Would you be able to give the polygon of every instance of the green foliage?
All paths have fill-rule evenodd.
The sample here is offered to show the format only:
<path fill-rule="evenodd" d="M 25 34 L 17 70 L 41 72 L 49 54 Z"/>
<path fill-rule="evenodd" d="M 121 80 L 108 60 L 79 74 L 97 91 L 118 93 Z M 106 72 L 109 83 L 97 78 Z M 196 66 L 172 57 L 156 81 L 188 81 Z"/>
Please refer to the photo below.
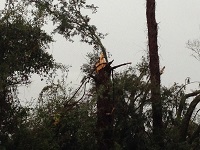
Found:
<path fill-rule="evenodd" d="M 73 94 L 72 90 L 66 82 L 67 75 L 62 76 L 61 80 L 55 80 L 55 75 L 52 75 L 48 82 L 49 84 L 42 90 L 36 106 L 31 109 L 26 108 L 22 109 L 21 113 L 23 117 L 16 117 L 19 118 L 23 118 L 22 121 L 17 123 L 17 127 L 11 139 L 7 140 L 7 149 L 27 149 L 29 148 L 41 150 L 46 149 L 58 150 L 63 149 L 78 149 L 82 150 L 87 149 L 97 149 L 96 132 L 96 99 L 97 95 L 94 84 L 86 91 L 86 94 L 80 102 L 79 98 L 82 95 L 76 95 L 75 97 L 71 97 Z M 150 104 L 150 93 L 148 68 L 144 58 L 143 62 L 120 73 L 116 72 L 113 76 L 113 93 L 109 93 L 115 102 L 113 113 L 114 113 L 114 135 L 115 149 L 125 149 L 148 150 L 152 150 L 156 148 L 152 140 L 152 114 Z M 180 118 L 177 117 L 179 106 L 183 97 L 186 95 L 184 90 L 183 85 L 174 84 L 171 88 L 163 87 L 161 89 L 161 95 L 163 103 L 163 118 L 165 133 L 165 150 L 178 149 L 182 150 L 187 149 L 198 149 L 199 145 L 198 142 L 200 137 L 196 137 L 191 144 L 186 141 L 180 142 L 179 139 L 179 129 L 181 126 L 181 121 L 189 107 L 186 101 Z M 187 136 L 191 137 L 198 127 L 198 124 L 191 120 L 189 124 L 189 128 Z M 66 72 L 69 69 L 62 67 Z"/>
<path fill-rule="evenodd" d="M 1 69 L 0 76 L 0 127 L 1 125 L 0 133 L 0 137 L 1 143 L 9 149 L 15 149 L 11 147 L 13 139 L 18 132 L 27 120 L 28 115 L 26 109 L 21 106 L 19 100 L 17 96 L 17 92 L 18 85 L 24 84 L 28 84 L 32 73 L 36 73 L 42 75 L 48 73 L 53 66 L 53 57 L 44 51 L 48 48 L 48 43 L 52 42 L 52 38 L 44 31 L 30 19 L 29 20 L 25 13 L 26 8 L 18 5 L 16 8 L 12 8 L 10 4 L 5 10 L 1 11 L 0 18 L 0 71 Z"/>
<path fill-rule="evenodd" d="M 87 101 L 76 103 L 75 99 L 71 99 L 68 94 L 70 94 L 71 89 L 66 87 L 68 86 L 66 84 L 65 79 L 59 80 L 57 84 L 50 82 L 50 85 L 44 87 L 40 95 L 38 103 L 34 109 L 25 127 L 25 133 L 23 133 L 23 127 L 21 134 L 17 135 L 15 140 L 24 137 L 22 134 L 27 134 L 30 140 L 29 144 L 25 138 L 22 140 L 18 140 L 18 146 L 15 143 L 16 149 L 24 149 L 30 147 L 33 149 L 43 150 L 44 149 L 50 149 L 54 150 L 58 149 L 79 149 L 83 150 L 88 149 L 96 149 L 95 140 L 95 115 L 93 110 L 91 106 L 93 104 Z M 28 134 L 26 133 L 28 130 Z"/>
<path fill-rule="evenodd" d="M 56 0 L 46 1 L 47 0 L 33 1 L 31 0 L 30 2 L 26 1 L 24 2 L 31 4 L 36 7 L 35 14 L 39 17 L 50 16 L 50 17 L 56 26 L 54 32 L 57 32 L 64 36 L 67 40 L 74 41 L 70 38 L 76 35 L 80 35 L 81 36 L 81 40 L 90 44 L 94 44 L 94 40 L 91 34 L 95 34 L 97 28 L 93 25 L 89 25 L 89 23 L 90 19 L 88 15 L 83 15 L 83 11 L 87 9 L 91 10 L 93 14 L 97 11 L 97 7 L 92 4 L 91 5 L 87 4 L 85 0 L 73 0 L 61 1 L 63 0 L 55 1 Z M 103 37 L 103 34 L 97 33 L 100 37 Z M 98 45 L 97 42 L 96 45 Z"/>
<path fill-rule="evenodd" d="M 101 38 L 102 39 L 107 35 L 101 33 L 97 31 L 97 27 L 95 25 L 91 25 L 90 22 L 90 18 L 88 15 L 84 15 L 85 10 L 86 11 L 91 10 L 92 13 L 96 13 L 98 7 L 97 7 L 93 4 L 87 4 L 85 0 L 65 0 L 67 1 L 59 0 L 60 1 L 54 0 L 49 0 L 51 1 L 43 0 L 38 1 L 28 0 L 23 1 L 29 5 L 34 6 L 35 10 L 34 13 L 37 17 L 34 19 L 49 18 L 53 21 L 55 27 L 53 33 L 58 33 L 62 35 L 68 40 L 72 42 L 73 42 L 73 37 L 76 36 L 80 36 L 80 41 L 83 42 L 90 44 L 88 45 L 93 45 L 95 50 L 101 50 L 103 53 L 107 62 L 107 53 L 105 48 L 101 42 Z"/>
<path fill-rule="evenodd" d="M 52 41 L 52 38 L 43 31 L 37 26 L 26 20 L 17 14 L 10 16 L 10 14 L 5 14 L 5 16 L 1 18 L 0 28 L 0 32 L 1 36 L 0 39 L 1 51 L 0 56 L 1 78 L 3 82 L 9 77 L 8 84 L 15 84 L 28 80 L 28 75 L 32 73 L 36 73 L 41 74 L 42 72 L 47 73 L 53 65 L 53 61 L 52 56 L 48 54 L 45 50 L 48 46 L 47 44 Z"/>

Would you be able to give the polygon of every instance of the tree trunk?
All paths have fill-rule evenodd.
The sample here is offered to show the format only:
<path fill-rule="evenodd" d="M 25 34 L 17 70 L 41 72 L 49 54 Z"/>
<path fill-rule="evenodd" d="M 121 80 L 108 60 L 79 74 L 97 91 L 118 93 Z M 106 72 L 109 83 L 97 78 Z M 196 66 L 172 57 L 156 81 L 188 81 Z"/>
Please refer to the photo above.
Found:
<path fill-rule="evenodd" d="M 114 108 L 113 105 L 113 101 L 111 97 L 111 83 L 110 79 L 111 73 L 112 67 L 111 69 L 109 62 L 108 64 L 96 74 L 95 78 L 97 93 L 97 134 L 98 150 L 109 150 L 113 149 L 114 144 L 113 139 L 113 112 Z"/>
<path fill-rule="evenodd" d="M 146 3 L 146 15 L 147 19 L 148 35 L 149 56 L 150 61 L 149 64 L 150 71 L 151 91 L 152 113 L 153 123 L 153 137 L 157 148 L 158 146 L 158 149 L 162 149 L 163 145 L 163 138 L 162 111 L 162 107 L 160 91 L 160 77 L 159 58 L 158 54 L 157 35 L 157 25 L 155 17 L 155 0 L 147 0 Z"/>

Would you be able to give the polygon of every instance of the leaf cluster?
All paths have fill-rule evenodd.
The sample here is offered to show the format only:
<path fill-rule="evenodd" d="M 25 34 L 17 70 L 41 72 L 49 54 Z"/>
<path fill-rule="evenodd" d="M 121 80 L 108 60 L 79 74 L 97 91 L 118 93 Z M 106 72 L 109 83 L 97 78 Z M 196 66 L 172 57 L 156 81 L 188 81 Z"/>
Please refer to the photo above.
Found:
<path fill-rule="evenodd" d="M 46 50 L 48 48 L 48 44 L 53 41 L 51 36 L 46 33 L 39 27 L 35 25 L 28 21 L 19 14 L 12 15 L 6 14 L 1 18 L 0 29 L 0 35 L 1 33 L 0 42 L 1 47 L 0 50 L 0 60 L 1 80 L 3 81 L 7 80 L 9 85 L 16 84 L 28 80 L 29 74 L 34 73 L 40 74 L 42 73 L 47 73 L 53 66 L 53 60 L 52 56 L 47 53 Z"/>

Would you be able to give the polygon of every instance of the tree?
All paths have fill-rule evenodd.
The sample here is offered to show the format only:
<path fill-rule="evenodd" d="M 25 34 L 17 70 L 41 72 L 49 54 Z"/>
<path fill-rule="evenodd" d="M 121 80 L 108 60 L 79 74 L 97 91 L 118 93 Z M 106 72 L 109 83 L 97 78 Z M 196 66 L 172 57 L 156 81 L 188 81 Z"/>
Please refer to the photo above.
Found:
<path fill-rule="evenodd" d="M 97 133 L 96 124 L 98 118 L 97 109 L 97 102 L 100 93 L 96 89 L 96 84 L 94 80 L 87 91 L 83 85 L 82 92 L 78 91 L 75 97 L 63 78 L 56 83 L 53 77 L 48 79 L 50 81 L 48 85 L 44 87 L 40 94 L 37 105 L 29 113 L 28 119 L 22 125 L 13 137 L 11 144 L 16 149 L 25 149 L 29 148 L 38 149 L 65 149 L 66 147 L 72 149 L 97 149 L 98 145 L 95 137 Z M 115 100 L 113 106 L 115 115 L 113 115 L 113 119 L 112 136 L 115 149 L 134 149 L 139 150 L 150 149 L 155 149 L 155 144 L 152 140 L 153 135 L 152 132 L 152 111 L 150 99 L 151 98 L 149 72 L 148 64 L 144 59 L 141 64 L 119 73 L 117 72 L 113 74 L 114 79 L 112 85 L 112 91 L 109 96 Z M 161 87 L 161 98 L 163 102 L 163 127 L 165 130 L 165 149 L 185 149 L 199 147 L 199 126 L 193 119 L 196 115 L 190 117 L 189 122 L 183 123 L 187 125 L 186 139 L 183 141 L 179 141 L 179 129 L 181 129 L 183 121 L 186 116 L 187 112 L 191 111 L 195 112 L 193 103 L 191 106 L 186 100 L 199 95 L 199 91 L 186 94 L 183 85 L 174 84 L 171 88 Z"/>
<path fill-rule="evenodd" d="M 98 150 L 109 150 L 113 149 L 114 145 L 113 138 L 113 122 L 114 106 L 114 101 L 111 96 L 111 89 L 112 91 L 111 84 L 112 86 L 110 78 L 111 76 L 112 68 L 110 65 L 110 63 L 106 63 L 104 67 L 97 71 L 96 69 L 96 73 L 94 77 L 97 94 L 97 132 Z M 100 65 L 104 65 L 101 61 L 99 64 Z"/>
<path fill-rule="evenodd" d="M 104 36 L 97 32 L 97 28 L 93 25 L 90 25 L 89 22 L 90 18 L 86 15 L 82 15 L 81 12 L 84 8 L 89 8 L 96 11 L 96 7 L 93 5 L 86 5 L 86 2 L 84 1 L 68 0 L 70 1 L 60 1 L 56 4 L 51 2 L 43 1 L 29 1 L 34 3 L 39 12 L 42 12 L 45 16 L 46 14 L 52 17 L 52 21 L 58 25 L 54 31 L 64 35 L 65 38 L 69 40 L 75 35 L 81 35 L 81 41 L 94 45 L 94 49 L 100 49 L 103 53 L 107 63 L 109 64 L 107 58 L 106 52 L 104 47 L 100 40 Z M 159 60 L 157 52 L 157 25 L 155 21 L 154 23 L 155 17 L 155 2 L 152 6 L 152 1 L 147 1 L 147 21 L 149 33 L 150 59 L 150 70 L 151 74 L 152 92 L 152 100 L 154 127 L 153 133 L 155 133 L 155 141 L 159 141 L 161 138 L 160 130 L 162 127 L 162 108 L 160 98 L 160 77 Z M 106 75 L 110 76 L 110 71 L 104 74 L 105 68 L 101 76 L 103 77 L 101 80 L 102 82 Z M 154 15 L 153 22 L 152 21 L 152 11 Z M 107 79 L 104 83 L 107 83 Z M 110 70 L 109 67 L 106 69 Z M 156 65 L 153 64 L 156 62 Z M 105 78 L 109 79 L 109 77 Z M 104 92 L 107 93 L 108 91 Z M 99 87 L 101 86 L 96 86 Z"/>
<path fill-rule="evenodd" d="M 61 79 L 56 83 L 51 81 L 48 85 L 44 87 L 40 94 L 38 105 L 31 111 L 31 115 L 27 121 L 26 128 L 22 128 L 14 137 L 15 145 L 15 149 L 23 149 L 31 147 L 34 149 L 65 149 L 66 147 L 72 149 L 97 149 L 98 145 L 95 136 L 97 131 L 96 127 L 97 115 L 97 98 L 100 93 L 96 91 L 95 80 L 90 89 L 86 91 L 84 97 L 80 96 L 83 99 L 79 100 L 78 94 L 74 97 L 70 96 L 73 95 L 68 89 L 67 85 L 63 79 Z M 115 101 L 114 108 L 116 112 L 113 118 L 113 124 L 112 130 L 114 127 L 113 134 L 114 148 L 131 149 L 135 146 L 141 149 L 148 146 L 148 139 L 144 129 L 145 119 L 145 115 L 142 115 L 145 110 L 146 105 L 148 105 L 149 93 L 148 83 L 145 82 L 147 73 L 146 66 L 141 65 L 136 68 L 132 68 L 125 72 L 118 74 L 114 74 Z M 112 93 L 109 94 L 112 98 Z M 134 84 L 134 91 L 132 85 Z M 140 68 L 140 71 L 136 70 Z M 129 96 L 131 92 L 131 96 Z"/>
<path fill-rule="evenodd" d="M 192 49 L 193 55 L 197 60 L 200 60 L 200 40 L 198 39 L 194 39 L 196 40 L 189 40 L 186 45 L 187 45 L 187 49 L 188 47 L 191 51 Z"/>
<path fill-rule="evenodd" d="M 16 93 L 18 85 L 26 84 L 30 83 L 30 78 L 32 73 L 36 73 L 41 75 L 47 73 L 53 66 L 53 57 L 44 51 L 48 48 L 48 43 L 52 42 L 52 38 L 46 33 L 41 29 L 41 24 L 36 21 L 27 18 L 25 13 L 26 7 L 22 7 L 21 5 L 16 5 L 16 7 L 11 8 L 11 4 L 1 12 L 0 23 L 0 71 L 1 69 L 0 76 L 0 124 L 1 128 L 0 133 L 0 139 L 6 139 L 1 141 L 4 145 L 8 140 L 10 135 L 13 135 L 18 126 L 18 122 L 19 118 L 24 116 L 20 116 L 21 112 L 23 115 L 24 109 L 20 105 L 19 100 Z"/>
<path fill-rule="evenodd" d="M 57 25 L 54 31 L 63 35 L 67 39 L 71 41 L 71 37 L 77 35 L 81 35 L 81 41 L 93 45 L 95 50 L 101 50 L 104 56 L 106 67 L 99 71 L 99 73 L 95 74 L 94 78 L 96 82 L 97 91 L 101 91 L 98 97 L 97 104 L 97 110 L 98 108 L 97 115 L 98 116 L 97 123 L 97 137 L 99 149 L 111 149 L 113 146 L 112 134 L 113 122 L 113 115 L 111 114 L 113 107 L 112 100 L 110 97 L 110 90 L 111 92 L 110 83 L 110 77 L 112 69 L 109 62 L 108 63 L 107 54 L 105 48 L 102 43 L 100 39 L 104 37 L 104 35 L 97 32 L 97 28 L 93 25 L 90 25 L 89 22 L 90 18 L 86 15 L 82 15 L 81 11 L 85 8 L 91 9 L 94 13 L 96 11 L 96 7 L 92 4 L 93 5 L 86 5 L 86 2 L 83 0 L 79 1 L 73 0 L 67 1 L 60 1 L 55 4 L 51 1 L 52 2 L 42 1 L 32 1 L 36 5 L 37 11 L 51 16 L 53 23 L 54 21 Z M 87 76 L 90 76 L 91 72 L 90 74 Z"/>
<path fill-rule="evenodd" d="M 119 73 L 114 73 L 114 96 L 115 101 L 114 106 L 115 110 L 114 121 L 114 138 L 115 144 L 122 149 L 132 149 L 139 150 L 150 149 L 151 147 L 150 142 L 151 144 L 151 138 L 148 136 L 152 134 L 150 132 L 151 130 L 149 125 L 150 117 L 146 114 L 148 114 L 149 110 L 148 108 L 150 104 L 149 100 L 150 96 L 150 86 L 148 76 L 148 69 L 147 62 L 143 62 L 138 64 L 137 66 L 131 67 L 129 69 Z M 150 129 L 147 131 L 145 131 L 145 127 Z"/>
<path fill-rule="evenodd" d="M 160 73 L 159 60 L 158 51 L 157 38 L 158 30 L 156 21 L 155 16 L 155 0 L 147 0 L 146 3 L 146 13 L 148 32 L 148 36 L 149 56 L 149 60 L 150 58 L 149 65 L 150 70 L 151 90 L 151 96 L 152 108 L 153 128 L 154 140 L 157 147 L 158 145 L 158 149 L 162 149 L 164 145 L 163 144 L 163 136 L 162 117 L 162 104 L 160 92 Z"/>
<path fill-rule="evenodd" d="M 107 63 L 108 63 L 107 54 L 106 50 L 101 41 L 101 39 L 105 37 L 105 35 L 97 31 L 97 27 L 95 25 L 91 25 L 90 22 L 90 18 L 88 15 L 84 15 L 83 10 L 88 9 L 92 11 L 92 13 L 96 13 L 98 7 L 97 7 L 93 4 L 88 4 L 87 5 L 86 0 L 71 0 L 63 1 L 59 0 L 59 1 L 54 0 L 50 1 L 43 0 L 37 1 L 39 0 L 31 0 L 25 1 L 27 0 L 23 1 L 28 4 L 34 4 L 31 6 L 35 6 L 36 10 L 35 13 L 38 14 L 38 18 L 50 17 L 53 22 L 55 26 L 54 31 L 54 33 L 58 33 L 64 36 L 67 40 L 72 41 L 73 41 L 73 37 L 77 35 L 81 37 L 81 42 L 84 42 L 94 46 L 95 51 L 96 50 L 100 49 L 103 53 Z"/>
<path fill-rule="evenodd" d="M 73 94 L 71 88 L 66 81 L 67 77 L 66 75 L 68 71 L 63 73 L 63 75 L 56 82 L 54 77 L 55 73 L 48 81 L 48 84 L 43 88 L 38 99 L 37 103 L 30 112 L 30 115 L 25 127 L 21 129 L 18 133 L 14 135 L 14 145 L 17 150 L 30 148 L 32 149 L 43 150 L 50 149 L 54 150 L 71 149 L 78 149 L 83 150 L 87 149 L 91 150 L 96 149 L 95 131 L 96 115 L 94 107 L 95 102 L 86 96 L 83 99 L 79 100 L 79 95 L 72 97 Z"/>

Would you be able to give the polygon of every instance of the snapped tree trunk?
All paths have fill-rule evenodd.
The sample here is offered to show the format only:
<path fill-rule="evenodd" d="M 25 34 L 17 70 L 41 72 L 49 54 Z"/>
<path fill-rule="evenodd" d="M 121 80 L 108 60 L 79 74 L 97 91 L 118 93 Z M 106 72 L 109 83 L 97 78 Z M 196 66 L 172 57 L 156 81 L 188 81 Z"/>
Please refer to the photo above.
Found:
<path fill-rule="evenodd" d="M 106 66 L 97 73 L 94 78 L 95 78 L 97 94 L 97 135 L 96 133 L 97 138 L 98 150 L 109 150 L 113 149 L 114 144 L 113 139 L 113 109 L 114 109 L 113 105 L 113 101 L 111 97 L 111 89 L 112 91 L 110 78 L 111 74 L 111 71 L 112 69 L 109 63 L 107 63 Z"/>
<path fill-rule="evenodd" d="M 146 13 L 148 32 L 148 38 L 149 54 L 149 58 L 150 60 L 149 65 L 150 71 L 151 91 L 152 113 L 153 123 L 153 134 L 154 142 L 158 148 L 158 149 L 162 149 L 163 145 L 163 134 L 162 115 L 162 107 L 160 91 L 160 77 L 159 58 L 158 53 L 157 36 L 158 32 L 157 31 L 157 25 L 155 17 L 155 0 L 147 0 L 146 3 Z"/>

